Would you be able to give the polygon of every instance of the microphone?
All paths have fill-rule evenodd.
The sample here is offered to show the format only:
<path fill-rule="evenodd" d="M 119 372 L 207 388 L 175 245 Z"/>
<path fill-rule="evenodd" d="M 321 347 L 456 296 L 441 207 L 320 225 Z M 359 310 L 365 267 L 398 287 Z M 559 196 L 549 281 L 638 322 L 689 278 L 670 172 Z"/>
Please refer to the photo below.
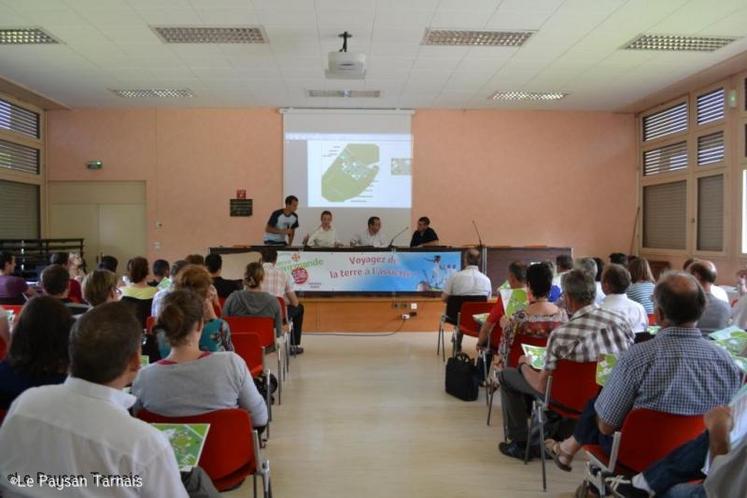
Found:
<path fill-rule="evenodd" d="M 392 238 L 389 244 L 389 247 L 393 247 L 394 243 L 393 245 L 394 240 L 410 228 L 409 226 L 406 226 Z"/>
<path fill-rule="evenodd" d="M 474 220 L 472 220 L 472 224 L 473 224 L 475 230 L 478 237 L 479 245 L 478 247 L 482 248 L 483 246 L 483 242 L 482 242 L 479 230 Z"/>

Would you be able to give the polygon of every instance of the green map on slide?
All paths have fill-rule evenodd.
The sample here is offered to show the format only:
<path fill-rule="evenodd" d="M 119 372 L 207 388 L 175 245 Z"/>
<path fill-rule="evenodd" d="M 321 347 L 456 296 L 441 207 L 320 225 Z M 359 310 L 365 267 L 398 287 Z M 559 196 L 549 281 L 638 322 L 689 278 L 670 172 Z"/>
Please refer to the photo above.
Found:
<path fill-rule="evenodd" d="M 197 464 L 201 455 L 210 425 L 211 424 L 185 424 L 153 423 L 152 425 L 166 435 L 175 453 L 180 471 L 189 471 Z"/>
<path fill-rule="evenodd" d="M 379 146 L 375 144 L 347 144 L 323 175 L 322 180 L 322 195 L 326 200 L 335 202 L 346 201 L 359 195 L 373 182 L 379 171 Z"/>

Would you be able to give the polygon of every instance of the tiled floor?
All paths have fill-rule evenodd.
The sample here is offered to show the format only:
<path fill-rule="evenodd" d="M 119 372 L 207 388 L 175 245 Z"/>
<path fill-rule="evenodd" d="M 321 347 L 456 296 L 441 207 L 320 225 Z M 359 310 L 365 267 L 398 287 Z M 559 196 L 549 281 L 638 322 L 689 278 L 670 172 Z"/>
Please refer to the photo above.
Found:
<path fill-rule="evenodd" d="M 306 354 L 292 360 L 291 373 L 283 393 L 283 405 L 275 407 L 272 434 L 266 453 L 271 463 L 273 494 L 275 498 L 386 497 L 529 497 L 570 496 L 581 481 L 582 461 L 576 461 L 571 475 L 561 472 L 548 462 L 548 493 L 542 493 L 539 460 L 526 464 L 499 454 L 497 447 L 502 431 L 497 396 L 492 426 L 485 425 L 486 409 L 483 393 L 476 402 L 463 402 L 444 393 L 444 365 L 435 352 L 436 333 L 400 333 L 389 337 L 305 336 Z M 225 496 L 251 496 L 251 479 L 241 487 Z"/>

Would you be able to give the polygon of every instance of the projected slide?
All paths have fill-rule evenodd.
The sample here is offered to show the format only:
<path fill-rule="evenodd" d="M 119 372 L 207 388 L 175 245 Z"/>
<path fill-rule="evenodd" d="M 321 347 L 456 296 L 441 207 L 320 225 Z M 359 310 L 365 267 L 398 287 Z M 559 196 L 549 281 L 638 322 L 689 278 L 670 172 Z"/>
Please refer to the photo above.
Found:
<path fill-rule="evenodd" d="M 411 207 L 411 144 L 409 135 L 355 135 L 345 136 L 337 135 L 326 137 L 317 135 L 314 139 L 308 139 L 307 144 L 308 201 L 310 207 L 356 207 L 407 208 Z"/>

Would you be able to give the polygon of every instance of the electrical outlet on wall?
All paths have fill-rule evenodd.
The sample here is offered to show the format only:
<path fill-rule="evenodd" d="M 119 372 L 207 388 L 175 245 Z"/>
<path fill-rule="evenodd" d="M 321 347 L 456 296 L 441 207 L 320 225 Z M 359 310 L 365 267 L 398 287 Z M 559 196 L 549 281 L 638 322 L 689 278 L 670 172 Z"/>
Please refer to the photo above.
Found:
<path fill-rule="evenodd" d="M 155 241 L 154 244 L 154 250 L 159 250 L 161 249 L 161 245 L 159 241 Z"/>

